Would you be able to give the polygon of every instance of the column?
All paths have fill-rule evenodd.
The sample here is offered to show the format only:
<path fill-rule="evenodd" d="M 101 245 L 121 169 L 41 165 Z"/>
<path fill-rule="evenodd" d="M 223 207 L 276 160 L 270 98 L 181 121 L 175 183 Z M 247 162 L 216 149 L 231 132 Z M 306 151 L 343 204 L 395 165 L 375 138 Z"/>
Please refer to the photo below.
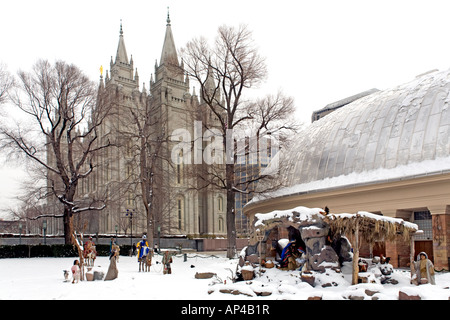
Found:
<path fill-rule="evenodd" d="M 428 208 L 431 213 L 432 217 L 433 245 L 434 265 L 436 270 L 440 270 L 444 269 L 449 270 L 450 246 L 450 206 L 433 206 Z"/>

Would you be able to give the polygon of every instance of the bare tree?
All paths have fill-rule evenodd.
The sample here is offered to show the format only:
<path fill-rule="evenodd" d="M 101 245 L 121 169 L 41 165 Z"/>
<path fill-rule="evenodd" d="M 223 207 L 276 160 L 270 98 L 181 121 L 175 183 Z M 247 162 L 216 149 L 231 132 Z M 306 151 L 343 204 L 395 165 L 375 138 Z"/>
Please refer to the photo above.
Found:
<path fill-rule="evenodd" d="M 124 152 L 132 157 L 129 162 L 132 167 L 126 182 L 124 182 L 135 196 L 135 200 L 141 203 L 145 214 L 147 235 L 149 243 L 153 243 L 153 239 L 156 231 L 155 227 L 162 224 L 165 218 L 161 216 L 165 212 L 164 207 L 169 204 L 165 201 L 161 201 L 166 188 L 164 178 L 163 167 L 163 163 L 172 168 L 172 161 L 167 155 L 165 151 L 170 138 L 164 129 L 166 126 L 167 117 L 151 96 L 145 94 L 144 98 L 135 95 L 133 102 L 127 106 L 121 107 L 124 111 L 121 120 L 118 125 L 117 131 L 119 135 L 125 138 L 127 142 L 122 147 L 128 149 Z"/>
<path fill-rule="evenodd" d="M 239 151 L 234 145 L 234 138 L 230 138 L 231 135 L 240 136 L 239 129 L 253 127 L 254 132 L 248 134 L 257 136 L 257 142 L 265 135 L 270 135 L 285 130 L 295 130 L 296 126 L 292 121 L 287 121 L 293 112 L 293 101 L 280 93 L 274 97 L 269 97 L 253 102 L 249 102 L 247 93 L 250 89 L 255 88 L 265 80 L 267 73 L 265 61 L 259 54 L 252 40 L 252 34 L 245 25 L 237 28 L 222 26 L 218 30 L 218 34 L 213 46 L 210 46 L 204 38 L 198 38 L 190 41 L 182 51 L 184 66 L 189 77 L 199 83 L 201 103 L 206 104 L 216 119 L 221 132 L 221 137 L 223 148 L 227 153 L 224 166 L 209 166 L 207 175 L 202 178 L 205 182 L 204 187 L 212 184 L 226 191 L 226 203 L 227 237 L 228 241 L 227 256 L 231 258 L 235 255 L 236 245 L 235 204 L 235 192 L 250 192 L 249 187 L 254 182 L 265 177 L 260 175 L 244 182 L 236 179 L 236 161 Z"/>
<path fill-rule="evenodd" d="M 105 205 L 100 198 L 96 202 L 77 199 L 77 188 L 81 180 L 87 178 L 95 168 L 93 159 L 96 153 L 103 149 L 111 146 L 110 141 L 100 142 L 97 133 L 97 129 L 107 115 L 109 105 L 104 97 L 98 96 L 96 85 L 87 78 L 78 67 L 60 60 L 52 64 L 45 60 L 39 60 L 33 67 L 31 72 L 20 71 L 18 75 L 19 79 L 16 92 L 12 97 L 13 104 L 29 122 L 25 130 L 25 123 L 18 124 L 16 127 L 3 125 L 0 129 L 2 139 L 1 148 L 9 148 L 13 152 L 23 155 L 44 170 L 47 174 L 48 192 L 60 202 L 63 208 L 63 212 L 58 214 L 43 214 L 36 218 L 48 216 L 63 218 L 65 242 L 69 245 L 73 240 L 73 215 L 90 210 L 102 210 Z"/>
<path fill-rule="evenodd" d="M 7 67 L 2 64 L 0 64 L 0 105 L 1 105 L 6 102 L 7 98 L 8 92 L 13 86 L 14 84 L 14 80 L 13 78 L 7 70 L 6 68 Z"/>

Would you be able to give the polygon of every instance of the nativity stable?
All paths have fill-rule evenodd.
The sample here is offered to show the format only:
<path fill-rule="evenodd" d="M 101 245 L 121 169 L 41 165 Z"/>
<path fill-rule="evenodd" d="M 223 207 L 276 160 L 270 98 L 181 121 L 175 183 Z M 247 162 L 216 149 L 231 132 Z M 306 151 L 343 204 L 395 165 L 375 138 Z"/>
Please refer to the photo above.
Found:
<path fill-rule="evenodd" d="M 352 283 L 356 284 L 360 280 L 358 276 L 361 248 L 371 247 L 378 241 L 402 241 L 409 245 L 412 238 L 418 231 L 418 225 L 396 218 L 387 217 L 365 212 L 334 214 L 325 209 L 315 208 L 297 207 L 289 210 L 279 210 L 261 214 L 255 214 L 252 226 L 252 235 L 250 239 L 250 245 L 241 251 L 241 264 L 245 265 L 245 261 L 262 264 L 275 262 L 279 268 L 290 270 L 301 269 L 303 279 L 307 281 L 312 272 L 318 272 L 323 273 L 329 271 L 340 272 L 345 263 L 351 264 L 353 276 Z M 411 250 L 410 261 L 413 261 L 413 254 Z"/>

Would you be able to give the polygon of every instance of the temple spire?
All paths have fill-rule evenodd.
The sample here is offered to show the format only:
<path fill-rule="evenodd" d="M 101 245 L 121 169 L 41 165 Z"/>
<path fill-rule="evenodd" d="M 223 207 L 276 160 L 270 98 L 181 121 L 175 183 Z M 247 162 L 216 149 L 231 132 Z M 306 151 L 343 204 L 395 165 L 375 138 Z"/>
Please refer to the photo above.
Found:
<path fill-rule="evenodd" d="M 163 48 L 160 61 L 160 65 L 169 62 L 170 64 L 174 64 L 178 65 L 178 58 L 174 40 L 171 28 L 170 18 L 169 11 L 167 15 L 167 19 L 166 32 L 163 47 Z"/>
<path fill-rule="evenodd" d="M 128 64 L 128 58 L 126 49 L 124 41 L 123 32 L 122 21 L 121 19 L 120 26 L 120 31 L 119 42 L 116 55 L 116 62 L 120 61 L 120 62 Z"/>

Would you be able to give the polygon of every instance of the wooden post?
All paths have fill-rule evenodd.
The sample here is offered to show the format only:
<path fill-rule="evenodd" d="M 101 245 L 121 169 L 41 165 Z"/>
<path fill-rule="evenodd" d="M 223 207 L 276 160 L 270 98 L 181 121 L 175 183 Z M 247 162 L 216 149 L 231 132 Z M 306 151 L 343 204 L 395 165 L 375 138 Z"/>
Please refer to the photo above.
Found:
<path fill-rule="evenodd" d="M 411 283 L 417 285 L 419 280 L 421 279 L 414 279 L 413 281 L 413 278 L 416 273 L 415 267 L 414 250 L 415 249 L 414 244 L 415 244 L 414 240 L 414 236 L 418 234 L 423 234 L 423 230 L 419 230 L 413 233 L 410 233 L 410 269 Z"/>
<path fill-rule="evenodd" d="M 411 233 L 410 240 L 410 272 L 411 280 L 412 280 L 415 273 L 414 256 L 414 237 Z"/>
<path fill-rule="evenodd" d="M 83 250 L 80 246 L 78 242 L 75 234 L 72 234 L 72 236 L 73 242 L 77 249 L 79 255 L 79 259 L 80 263 L 79 262 L 80 274 L 80 281 L 83 281 L 84 279 L 84 265 Z"/>
<path fill-rule="evenodd" d="M 356 224 L 355 235 L 355 239 L 353 248 L 354 250 L 353 255 L 352 274 L 352 285 L 354 285 L 358 284 L 358 276 L 359 268 L 358 264 L 359 256 L 359 226 L 357 222 Z"/>

